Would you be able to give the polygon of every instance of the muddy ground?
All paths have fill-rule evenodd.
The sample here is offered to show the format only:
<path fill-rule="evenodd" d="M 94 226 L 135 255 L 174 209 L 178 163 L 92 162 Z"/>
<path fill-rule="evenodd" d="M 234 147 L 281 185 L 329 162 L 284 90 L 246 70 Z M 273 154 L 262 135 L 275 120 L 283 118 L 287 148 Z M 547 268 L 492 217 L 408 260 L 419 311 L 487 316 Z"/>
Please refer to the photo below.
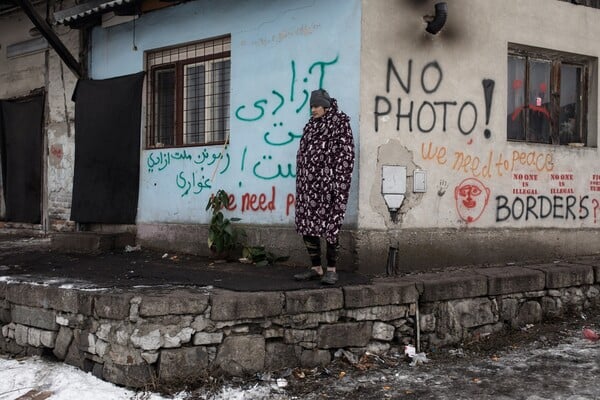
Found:
<path fill-rule="evenodd" d="M 413 366 L 401 349 L 381 356 L 366 355 L 353 365 L 343 355 L 326 368 L 284 370 L 251 378 L 244 381 L 227 379 L 205 383 L 203 387 L 189 394 L 189 399 L 227 398 L 227 390 L 241 390 L 245 399 L 388 399 L 526 399 L 531 400 L 554 399 L 600 399 L 600 343 L 584 338 L 582 334 L 584 326 L 600 333 L 600 310 L 587 310 L 580 313 L 540 324 L 495 334 L 453 347 L 434 349 L 426 354 L 427 362 Z"/>
<path fill-rule="evenodd" d="M 186 399 L 304 399 L 308 400 L 325 399 L 443 399 L 521 399 L 534 400 L 557 399 L 580 400 L 600 400 L 600 341 L 587 340 L 582 333 L 585 328 L 600 334 L 600 309 L 589 309 L 539 324 L 527 326 L 517 330 L 509 330 L 474 339 L 456 346 L 430 349 L 426 354 L 427 362 L 411 365 L 412 359 L 406 356 L 403 348 L 397 347 L 383 355 L 368 354 L 355 360 L 348 354 L 340 354 L 329 366 L 310 369 L 299 368 L 282 370 L 246 378 L 212 378 L 190 386 Z M 166 393 L 170 388 L 160 387 L 153 389 Z"/>

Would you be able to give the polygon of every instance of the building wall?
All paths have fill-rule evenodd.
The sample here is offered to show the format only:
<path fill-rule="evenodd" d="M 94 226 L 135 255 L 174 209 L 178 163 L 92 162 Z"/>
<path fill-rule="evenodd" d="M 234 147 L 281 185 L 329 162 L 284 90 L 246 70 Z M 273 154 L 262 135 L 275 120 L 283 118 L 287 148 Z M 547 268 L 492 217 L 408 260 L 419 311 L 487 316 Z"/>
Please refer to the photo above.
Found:
<path fill-rule="evenodd" d="M 26 96 L 33 90 L 43 88 L 46 92 L 46 100 L 44 140 L 45 148 L 44 161 L 43 218 L 42 225 L 32 227 L 37 230 L 71 229 L 72 224 L 68 222 L 70 214 L 71 193 L 74 157 L 74 103 L 70 100 L 77 79 L 62 62 L 54 50 L 49 48 L 20 56 L 8 58 L 7 53 L 8 46 L 35 38 L 29 32 L 35 26 L 21 11 L 15 11 L 0 16 L 0 98 L 5 99 Z M 76 58 L 79 50 L 79 32 L 61 26 L 53 27 L 59 37 Z M 36 8 L 41 17 L 46 15 L 45 3 Z M 62 7 L 70 7 L 72 3 L 64 3 Z"/>
<path fill-rule="evenodd" d="M 143 51 L 231 33 L 232 40 L 231 144 L 217 170 L 174 160 L 174 150 L 142 150 L 138 232 L 144 238 L 173 243 L 187 251 L 202 234 L 196 226 L 209 220 L 204 208 L 210 193 L 221 187 L 234 194 L 237 208 L 231 213 L 257 229 L 251 233 L 263 241 L 301 255 L 301 245 L 289 242 L 293 213 L 289 195 L 294 193 L 293 170 L 297 139 L 282 146 L 269 145 L 264 134 L 287 141 L 287 132 L 298 134 L 306 119 L 304 108 L 297 108 L 303 92 L 315 88 L 319 77 L 353 119 L 353 127 L 360 151 L 344 237 L 346 260 L 366 271 L 401 270 L 423 269 L 469 263 L 497 263 L 526 258 L 545 259 L 597 252 L 596 214 L 599 202 L 594 190 L 594 175 L 600 174 L 596 165 L 598 124 L 597 32 L 594 22 L 600 10 L 554 1 L 483 3 L 465 0 L 449 3 L 449 16 L 445 28 L 436 36 L 425 32 L 425 17 L 434 13 L 434 2 L 388 1 L 355 3 L 340 2 L 283 4 L 264 2 L 261 7 L 247 2 L 195 2 L 144 15 L 133 23 L 94 29 L 91 69 L 93 78 L 99 79 L 136 72 L 145 68 Z M 588 148 L 507 142 L 507 60 L 508 42 L 582 55 L 592 59 L 589 87 Z M 381 194 L 383 165 L 407 167 L 406 194 L 394 221 Z M 474 210 L 465 210 L 458 188 L 475 183 L 482 189 Z M 220 146 L 185 148 L 192 158 L 211 160 L 221 152 Z M 414 170 L 423 171 L 427 182 L 425 192 L 413 193 Z M 536 201 L 538 208 L 550 201 L 552 212 L 523 212 L 529 201 Z M 252 194 L 272 201 L 266 210 L 252 210 Z M 190 190 L 190 177 L 206 179 L 212 187 Z M 321 76 L 306 73 L 314 63 L 322 63 Z M 493 82 L 494 90 L 486 100 L 484 82 Z M 399 76 L 387 77 L 391 64 Z M 411 101 L 414 108 L 409 118 L 405 114 Z M 554 193 L 564 187 L 573 193 Z M 279 228 L 263 230 L 261 224 Z M 399 249 L 393 260 L 391 248 Z"/>
<path fill-rule="evenodd" d="M 389 247 L 399 248 L 398 268 L 423 268 L 464 263 L 493 263 L 525 258 L 544 258 L 598 252 L 597 211 L 600 198 L 593 182 L 600 173 L 597 144 L 598 124 L 598 80 L 597 59 L 600 49 L 597 44 L 599 10 L 556 1 L 521 1 L 485 2 L 462 0 L 448 2 L 448 20 L 442 31 L 435 36 L 426 32 L 424 16 L 434 14 L 434 2 L 387 1 L 363 2 L 362 16 L 360 162 L 358 251 L 362 266 L 385 265 Z M 507 142 L 507 53 L 509 42 L 587 56 L 593 58 L 590 88 L 588 147 L 577 147 L 511 142 Z M 399 165 L 407 168 L 406 197 L 399 212 L 398 222 L 393 222 L 381 192 L 382 165 Z M 457 189 L 468 183 L 476 183 L 483 189 L 471 218 L 465 215 Z M 426 171 L 427 187 L 424 193 L 413 193 L 414 170 Z M 488 114 L 483 81 L 492 80 L 495 84 Z M 540 212 L 541 196 L 551 203 L 552 213 Z M 535 213 L 523 212 L 529 202 L 536 202 Z M 387 74 L 391 62 L 400 78 Z M 571 194 L 555 193 L 557 188 L 573 189 Z M 411 117 L 407 117 L 411 101 L 414 106 Z"/>
<path fill-rule="evenodd" d="M 360 3 L 356 1 L 332 1 L 316 3 L 309 1 L 227 1 L 192 2 L 145 14 L 135 21 L 135 40 L 133 34 L 133 22 L 107 28 L 97 27 L 93 32 L 90 72 L 93 79 L 102 79 L 144 70 L 144 51 L 206 39 L 227 34 L 231 35 L 231 73 L 230 144 L 221 161 L 216 162 L 224 146 L 212 146 L 142 150 L 138 224 L 187 224 L 208 223 L 210 214 L 204 209 L 211 193 L 223 188 L 235 197 L 235 208 L 230 214 L 249 224 L 292 226 L 294 213 L 293 200 L 295 189 L 295 156 L 302 129 L 309 117 L 308 94 L 321 85 L 337 98 L 342 109 L 351 116 L 354 133 L 358 139 L 360 23 Z M 346 222 L 356 225 L 357 216 L 357 184 L 353 189 Z M 189 156 L 188 160 L 175 159 L 184 151 Z"/>
<path fill-rule="evenodd" d="M 0 83 L 0 98 L 4 99 L 27 95 L 31 90 L 43 87 L 45 86 L 45 52 L 41 51 L 31 54 L 9 59 L 7 55 L 7 50 L 10 45 L 32 39 L 34 38 L 28 32 L 34 26 L 23 13 L 17 12 L 12 12 L 0 16 L 0 30 L 2 33 L 0 41 Z"/>
<path fill-rule="evenodd" d="M 54 50 L 50 50 L 47 62 L 48 86 L 48 114 L 46 118 L 47 150 L 47 207 L 48 231 L 61 231 L 74 229 L 74 222 L 70 220 L 70 215 L 75 155 L 75 104 L 71 99 L 78 79 L 61 60 Z M 57 26 L 55 30 L 64 44 L 75 58 L 79 60 L 80 40 L 80 32 L 76 30 L 71 30 L 63 26 Z M 63 8 L 67 8 L 72 5 L 63 4 Z"/>
<path fill-rule="evenodd" d="M 344 263 L 369 271 L 425 269 L 467 263 L 496 263 L 524 259 L 544 259 L 598 253 L 597 211 L 600 206 L 595 175 L 600 175 L 598 163 L 598 59 L 599 10 L 559 1 L 528 1 L 484 2 L 458 0 L 448 3 L 449 15 L 444 29 L 435 36 L 425 32 L 424 16 L 433 14 L 435 1 L 321 2 L 225 1 L 190 2 L 145 14 L 135 21 L 93 30 L 89 68 L 91 78 L 103 79 L 144 70 L 144 51 L 230 34 L 232 43 L 231 143 L 218 166 L 185 162 L 171 157 L 184 150 L 195 160 L 215 160 L 222 150 L 221 146 L 142 150 L 137 236 L 180 250 L 200 250 L 208 215 L 204 209 L 210 193 L 222 188 L 235 195 L 235 208 L 229 215 L 241 217 L 254 241 L 270 244 L 300 260 L 305 256 L 300 241 L 293 239 L 294 160 L 299 134 L 308 117 L 307 95 L 322 83 L 352 118 L 358 156 L 343 240 Z M 507 54 L 509 42 L 590 57 L 591 72 L 589 84 L 588 147 L 579 147 L 507 142 Z M 76 80 L 52 50 L 6 60 L 6 46 L 29 37 L 30 23 L 20 13 L 1 17 L 0 98 L 21 96 L 36 88 L 47 87 L 45 219 L 50 230 L 71 229 L 69 222 L 74 146 L 72 91 Z M 394 222 L 381 193 L 383 165 L 406 166 L 406 196 Z M 474 212 L 467 219 L 457 189 L 474 182 L 483 189 Z M 57 26 L 60 38 L 77 55 L 80 32 Z M 424 172 L 427 182 L 425 192 L 413 193 L 415 169 Z M 529 201 L 551 204 L 551 213 L 523 212 Z M 191 190 L 191 177 L 199 177 L 210 185 Z M 486 100 L 484 82 L 494 82 L 492 95 Z M 266 202 L 260 210 L 257 201 L 262 194 Z M 399 76 L 388 76 L 391 64 Z M 412 101 L 414 108 L 409 118 L 407 108 Z M 568 189 L 568 193 L 556 193 L 556 189 Z"/>

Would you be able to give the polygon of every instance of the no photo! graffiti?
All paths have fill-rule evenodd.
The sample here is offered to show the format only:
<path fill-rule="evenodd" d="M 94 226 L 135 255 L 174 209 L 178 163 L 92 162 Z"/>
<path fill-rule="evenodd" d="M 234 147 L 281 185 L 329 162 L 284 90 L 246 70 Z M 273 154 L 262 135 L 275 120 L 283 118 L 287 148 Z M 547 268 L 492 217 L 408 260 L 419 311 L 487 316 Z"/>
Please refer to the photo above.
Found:
<path fill-rule="evenodd" d="M 475 129 L 479 116 L 478 109 L 474 102 L 469 100 L 461 101 L 453 99 L 438 99 L 431 101 L 425 100 L 419 104 L 412 100 L 399 96 L 394 99 L 389 97 L 392 87 L 400 87 L 406 95 L 410 95 L 414 85 L 414 80 L 418 79 L 413 72 L 413 60 L 409 59 L 403 70 L 399 70 L 393 60 L 389 58 L 387 63 L 386 76 L 386 94 L 374 96 L 374 126 L 375 132 L 379 131 L 380 119 L 393 115 L 396 119 L 395 129 L 399 132 L 404 131 L 412 132 L 416 130 L 423 133 L 428 133 L 436 129 L 446 132 L 450 124 L 455 127 L 464 135 L 470 135 Z M 418 88 L 427 95 L 435 95 L 442 83 L 444 77 L 442 68 L 437 61 L 432 61 L 421 67 L 419 77 Z M 482 79 L 485 108 L 485 124 L 489 124 L 494 85 L 494 81 L 490 79 Z M 487 127 L 484 131 L 484 137 L 488 139 L 491 137 L 491 132 Z"/>

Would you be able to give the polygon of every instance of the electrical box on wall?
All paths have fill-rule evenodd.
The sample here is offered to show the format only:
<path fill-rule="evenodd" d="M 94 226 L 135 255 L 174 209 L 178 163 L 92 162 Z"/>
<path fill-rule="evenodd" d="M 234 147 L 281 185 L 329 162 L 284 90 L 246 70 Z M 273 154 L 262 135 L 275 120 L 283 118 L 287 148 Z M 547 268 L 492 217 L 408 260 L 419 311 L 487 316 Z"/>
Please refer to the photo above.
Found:
<path fill-rule="evenodd" d="M 405 198 L 406 190 L 406 178 L 407 174 L 406 172 L 407 168 L 405 166 L 389 165 L 384 165 L 382 168 L 382 194 L 389 210 L 393 221 L 397 222 L 397 214 Z"/>
<path fill-rule="evenodd" d="M 427 188 L 427 180 L 426 171 L 422 170 L 414 170 L 413 175 L 413 192 L 416 193 L 425 193 Z"/>
<path fill-rule="evenodd" d="M 382 194 L 402 194 L 406 193 L 406 172 L 407 170 L 405 166 L 389 165 L 383 165 L 382 168 Z"/>

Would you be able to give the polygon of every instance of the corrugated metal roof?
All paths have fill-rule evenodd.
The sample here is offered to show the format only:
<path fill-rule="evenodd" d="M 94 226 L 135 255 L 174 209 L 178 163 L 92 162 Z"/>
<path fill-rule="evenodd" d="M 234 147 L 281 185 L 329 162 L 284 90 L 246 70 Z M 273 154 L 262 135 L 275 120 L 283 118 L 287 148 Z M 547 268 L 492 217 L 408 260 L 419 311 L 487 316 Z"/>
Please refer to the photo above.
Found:
<path fill-rule="evenodd" d="M 110 11 L 123 5 L 134 3 L 136 0 L 115 0 L 111 1 L 99 0 L 93 0 L 68 9 L 55 12 L 54 17 L 57 24 L 68 24 L 80 19 L 98 14 L 102 14 Z"/>

